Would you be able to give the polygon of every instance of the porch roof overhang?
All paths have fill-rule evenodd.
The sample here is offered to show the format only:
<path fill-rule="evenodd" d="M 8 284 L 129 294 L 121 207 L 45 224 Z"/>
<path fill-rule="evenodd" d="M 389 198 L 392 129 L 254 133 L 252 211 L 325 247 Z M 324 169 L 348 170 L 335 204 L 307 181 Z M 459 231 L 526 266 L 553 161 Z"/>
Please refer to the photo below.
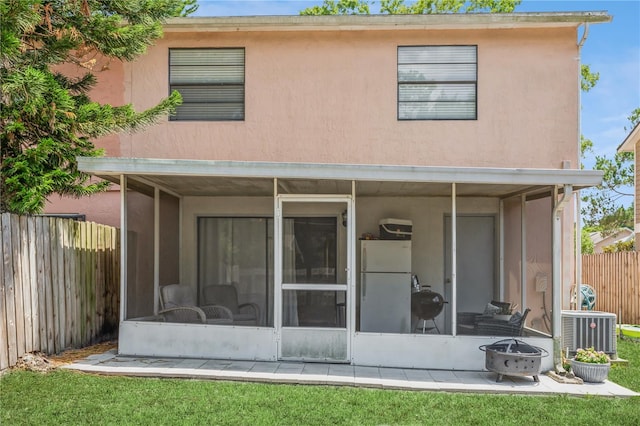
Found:
<path fill-rule="evenodd" d="M 550 195 L 551 188 L 571 185 L 574 190 L 601 184 L 603 172 L 590 170 L 421 166 L 349 164 L 200 160 L 134 158 L 78 157 L 79 170 L 119 184 L 121 175 L 127 176 L 128 188 L 151 195 L 155 187 L 177 196 L 272 196 L 274 191 L 273 180 L 278 178 L 278 191 L 282 193 L 305 194 L 332 194 L 351 193 L 351 182 L 356 181 L 356 191 L 359 196 L 450 196 L 452 182 L 457 184 L 457 196 L 470 196 L 507 198 L 524 194 L 534 197 Z"/>

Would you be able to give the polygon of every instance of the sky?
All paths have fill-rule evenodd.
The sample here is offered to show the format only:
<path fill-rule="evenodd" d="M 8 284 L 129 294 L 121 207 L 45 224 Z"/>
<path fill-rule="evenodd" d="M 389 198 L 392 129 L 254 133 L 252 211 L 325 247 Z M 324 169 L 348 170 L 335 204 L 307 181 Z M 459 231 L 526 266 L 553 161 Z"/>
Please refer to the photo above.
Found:
<path fill-rule="evenodd" d="M 581 100 L 582 106 L 581 120 L 582 134 L 594 142 L 594 154 L 611 157 L 630 131 L 631 127 L 627 118 L 635 108 L 640 107 L 640 0 L 561 1 L 541 0 L 525 0 L 516 8 L 516 12 L 580 11 L 605 11 L 614 17 L 611 23 L 590 25 L 586 41 L 581 52 L 581 63 L 590 65 L 591 71 L 600 73 L 600 78 L 597 84 L 591 91 L 582 94 Z M 304 8 L 321 4 L 322 0 L 311 1 L 231 0 L 199 0 L 198 16 L 288 15 L 297 15 Z M 593 164 L 592 156 L 585 159 L 585 168 L 591 168 Z"/>

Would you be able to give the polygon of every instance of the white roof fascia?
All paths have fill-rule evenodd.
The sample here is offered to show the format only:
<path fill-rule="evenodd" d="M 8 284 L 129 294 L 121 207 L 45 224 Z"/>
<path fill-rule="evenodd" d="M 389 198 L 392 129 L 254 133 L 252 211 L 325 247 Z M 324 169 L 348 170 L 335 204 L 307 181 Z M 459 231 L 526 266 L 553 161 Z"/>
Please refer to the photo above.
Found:
<path fill-rule="evenodd" d="M 199 17 L 170 18 L 164 25 L 164 32 L 195 32 L 264 31 L 315 31 L 328 30 L 333 31 L 362 30 L 404 30 L 516 28 L 553 27 L 576 27 L 584 23 L 609 23 L 613 18 L 605 11 L 590 11 L 588 12 L 543 12 L 496 14 L 486 13 L 452 14 L 396 15 L 340 15 L 306 16 L 297 15 L 285 16 Z"/>
<path fill-rule="evenodd" d="M 381 165 L 349 164 L 252 162 L 248 161 L 193 160 L 108 157 L 78 157 L 78 169 L 84 172 L 97 175 L 146 175 L 263 178 L 346 180 L 365 181 L 386 181 L 446 183 L 512 184 L 527 185 L 555 185 L 592 186 L 601 184 L 603 172 L 592 170 L 566 169 L 483 168 L 463 167 Z"/>
<path fill-rule="evenodd" d="M 639 121 L 627 136 L 620 146 L 617 148 L 617 152 L 634 152 L 636 143 L 640 140 L 640 123 Z"/>

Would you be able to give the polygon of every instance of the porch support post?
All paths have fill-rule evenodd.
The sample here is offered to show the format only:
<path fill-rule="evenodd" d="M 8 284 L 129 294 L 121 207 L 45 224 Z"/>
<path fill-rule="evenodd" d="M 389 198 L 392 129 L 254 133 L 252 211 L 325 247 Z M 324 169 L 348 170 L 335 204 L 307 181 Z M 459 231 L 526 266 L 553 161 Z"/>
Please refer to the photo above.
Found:
<path fill-rule="evenodd" d="M 159 236 L 160 232 L 160 191 L 158 187 L 154 187 L 154 257 L 153 261 L 154 273 L 154 309 L 154 315 L 158 315 L 159 295 L 159 280 L 160 276 L 159 265 L 160 240 Z"/>
<path fill-rule="evenodd" d="M 521 272 L 521 309 L 523 312 L 527 308 L 526 287 L 527 273 L 526 269 L 527 263 L 527 258 L 526 245 L 527 241 L 526 236 L 526 221 L 527 217 L 526 212 L 526 195 L 522 193 L 521 198 Z"/>
<path fill-rule="evenodd" d="M 183 263 L 185 262 L 183 246 L 183 228 L 184 206 L 184 198 L 180 197 L 178 200 L 178 247 L 179 253 L 178 272 L 178 276 L 181 283 L 185 281 L 183 274 Z"/>
<path fill-rule="evenodd" d="M 128 249 L 127 238 L 127 178 L 123 173 L 120 177 L 120 202 L 121 206 L 120 219 L 120 244 L 121 248 L 120 253 L 120 322 L 124 321 L 126 317 L 127 287 L 127 271 L 128 267 L 127 262 L 127 253 Z"/>
<path fill-rule="evenodd" d="M 499 268 L 498 272 L 499 280 L 499 296 L 501 301 L 505 300 L 504 299 L 505 288 L 504 287 L 504 244 L 505 240 L 504 231 L 504 200 L 501 199 L 499 202 Z"/>
<path fill-rule="evenodd" d="M 451 312 L 452 333 L 453 337 L 457 335 L 457 216 L 456 193 L 456 183 L 453 181 L 451 189 L 452 193 L 451 198 L 451 276 L 452 297 L 451 304 L 452 314 Z"/>
<path fill-rule="evenodd" d="M 347 328 L 349 335 L 347 341 L 347 350 L 350 355 L 349 361 L 353 362 L 354 357 L 353 348 L 353 339 L 355 335 L 356 325 L 356 269 L 356 249 L 357 251 L 356 242 L 356 182 L 351 180 L 351 200 L 348 208 L 347 221 L 347 227 L 349 234 L 347 238 L 349 242 L 348 264 L 347 265 L 348 271 L 347 275 L 348 283 L 347 297 L 346 299 L 347 305 L 345 308 L 346 312 L 349 312 L 349 318 L 345 318 L 345 321 L 349 321 Z"/>
<path fill-rule="evenodd" d="M 575 250 L 576 256 L 575 263 L 576 261 L 575 276 L 576 303 L 575 310 L 582 310 L 582 295 L 580 290 L 582 282 L 582 259 L 581 234 L 582 230 L 581 223 L 581 215 L 580 210 L 581 208 L 580 191 L 576 191 L 575 224 L 576 222 L 575 231 Z"/>
<path fill-rule="evenodd" d="M 564 185 L 564 191 L 561 199 L 558 200 L 557 193 L 557 189 L 554 190 L 554 205 L 552 217 L 553 222 L 552 227 L 553 256 L 552 263 L 553 278 L 552 281 L 552 333 L 554 345 L 554 364 L 557 372 L 564 372 L 562 365 L 561 319 L 562 300 L 562 214 L 565 207 L 569 200 L 572 189 L 572 185 Z"/>
<path fill-rule="evenodd" d="M 274 311 L 273 315 L 274 321 L 275 337 L 278 349 L 278 359 L 281 355 L 280 337 L 282 322 L 282 242 L 281 213 L 279 205 L 278 186 L 278 179 L 274 178 L 273 183 L 274 185 L 273 189 L 274 209 L 273 213 L 274 235 L 273 239 L 274 243 L 274 263 L 273 267 L 274 275 Z"/>

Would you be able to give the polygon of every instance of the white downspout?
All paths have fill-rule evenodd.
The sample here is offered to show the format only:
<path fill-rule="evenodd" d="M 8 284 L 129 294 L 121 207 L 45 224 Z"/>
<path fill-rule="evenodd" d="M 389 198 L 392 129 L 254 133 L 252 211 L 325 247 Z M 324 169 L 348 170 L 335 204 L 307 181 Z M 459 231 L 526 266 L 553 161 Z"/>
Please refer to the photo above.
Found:
<path fill-rule="evenodd" d="M 561 339 L 562 281 L 562 213 L 569 200 L 572 189 L 572 185 L 565 183 L 562 197 L 558 202 L 556 194 L 558 190 L 554 190 L 554 200 L 555 204 L 552 214 L 552 242 L 553 246 L 552 271 L 553 275 L 552 284 L 552 300 L 552 331 L 554 346 L 554 364 L 557 372 L 564 372 L 562 365 L 562 350 Z"/>
<path fill-rule="evenodd" d="M 582 283 L 582 253 L 581 240 L 582 236 L 581 231 L 581 203 L 580 190 L 576 191 L 575 233 L 575 252 L 576 256 L 575 261 L 576 262 L 575 269 L 576 310 L 580 310 L 582 305 L 582 296 L 580 291 L 580 287 Z M 578 169 L 582 169 L 581 146 L 581 62 L 581 49 L 587 38 L 589 30 L 589 24 L 584 22 L 584 32 L 578 44 L 578 72 L 579 76 L 578 81 L 578 112 L 577 116 L 578 132 Z"/>

